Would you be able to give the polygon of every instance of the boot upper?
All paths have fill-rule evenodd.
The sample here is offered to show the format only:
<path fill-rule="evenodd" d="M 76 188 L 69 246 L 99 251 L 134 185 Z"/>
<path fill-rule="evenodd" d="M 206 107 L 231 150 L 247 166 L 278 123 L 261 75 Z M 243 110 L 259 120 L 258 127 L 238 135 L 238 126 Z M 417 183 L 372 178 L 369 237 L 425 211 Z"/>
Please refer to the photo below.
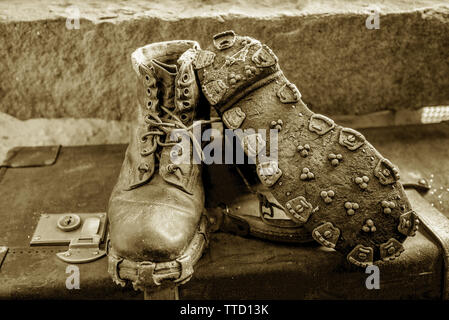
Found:
<path fill-rule="evenodd" d="M 380 154 L 358 131 L 340 126 L 328 117 L 312 112 L 303 102 L 296 86 L 288 81 L 279 68 L 278 59 L 268 47 L 256 40 L 227 31 L 213 37 L 211 47 L 197 54 L 195 65 L 203 93 L 210 104 L 216 108 L 228 128 L 246 130 L 249 134 L 242 134 L 241 143 L 244 151 L 256 159 L 256 171 L 261 183 L 268 188 L 290 218 L 310 231 L 315 240 L 323 245 L 347 254 L 348 261 L 360 266 L 366 266 L 374 261 L 394 259 L 403 251 L 401 243 L 408 236 L 414 235 L 419 223 L 400 182 L 398 168 Z M 271 148 L 271 135 L 254 134 L 254 130 L 277 130 L 275 148 Z M 260 156 L 259 150 L 268 150 L 271 160 Z"/>
<path fill-rule="evenodd" d="M 133 66 L 138 76 L 138 96 L 137 117 L 119 177 L 110 199 L 108 213 L 110 225 L 110 237 L 113 250 L 117 255 L 136 261 L 170 261 L 181 255 L 195 234 L 204 208 L 204 193 L 201 177 L 201 166 L 193 162 L 195 137 L 191 134 L 198 103 L 198 92 L 191 59 L 187 51 L 191 48 L 197 48 L 197 43 L 190 41 L 171 41 L 154 44 L 138 49 L 132 56 Z"/>

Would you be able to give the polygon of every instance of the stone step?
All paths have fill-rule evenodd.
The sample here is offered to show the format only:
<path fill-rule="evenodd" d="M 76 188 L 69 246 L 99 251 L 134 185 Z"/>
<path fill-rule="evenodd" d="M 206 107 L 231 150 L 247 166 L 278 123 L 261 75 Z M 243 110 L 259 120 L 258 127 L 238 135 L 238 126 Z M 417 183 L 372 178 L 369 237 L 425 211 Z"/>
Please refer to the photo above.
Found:
<path fill-rule="evenodd" d="M 67 117 L 118 120 L 130 120 L 135 106 L 135 76 L 131 68 L 130 55 L 133 50 L 150 42 L 177 39 L 195 39 L 204 47 L 211 42 L 212 35 L 228 29 L 257 38 L 273 48 L 287 77 L 298 86 L 304 100 L 314 111 L 330 115 L 364 114 L 390 109 L 400 109 L 449 104 L 449 6 L 446 1 L 428 0 L 411 1 L 389 0 L 373 0 L 370 5 L 364 5 L 362 0 L 309 1 L 303 0 L 252 1 L 248 0 L 222 2 L 215 0 L 198 3 L 192 0 L 168 0 L 160 5 L 141 0 L 117 2 L 79 0 L 74 7 L 67 2 L 48 0 L 31 3 L 20 1 L 0 1 L 0 111 L 22 119 L 41 117 L 50 118 Z M 79 29 L 68 29 L 66 25 L 75 26 L 72 19 L 79 10 Z"/>

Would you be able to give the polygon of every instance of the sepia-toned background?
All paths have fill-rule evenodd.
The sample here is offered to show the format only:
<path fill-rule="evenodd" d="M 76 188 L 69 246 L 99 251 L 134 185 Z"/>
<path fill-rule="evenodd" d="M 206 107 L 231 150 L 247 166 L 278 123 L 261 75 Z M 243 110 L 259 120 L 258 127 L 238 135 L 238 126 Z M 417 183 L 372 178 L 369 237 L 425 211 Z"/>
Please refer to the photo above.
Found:
<path fill-rule="evenodd" d="M 215 33 L 230 29 L 256 38 L 268 44 L 278 56 L 282 68 L 287 77 L 298 86 L 304 100 L 314 111 L 328 115 L 363 115 L 386 110 L 416 109 L 427 106 L 449 105 L 449 5 L 447 1 L 429 0 L 416 1 L 394 0 L 356 1 L 344 0 L 326 1 L 284 0 L 196 1 L 190 0 L 154 2 L 140 0 L 118 1 L 58 1 L 45 0 L 30 4 L 26 1 L 0 1 L 0 162 L 9 148 L 18 145 L 126 143 L 135 104 L 135 77 L 130 64 L 130 55 L 133 50 L 150 42 L 177 39 L 195 39 L 205 48 Z M 366 20 L 376 11 L 379 15 L 379 29 L 367 29 Z M 79 29 L 67 28 L 67 19 L 73 17 L 74 9 L 79 11 Z"/>

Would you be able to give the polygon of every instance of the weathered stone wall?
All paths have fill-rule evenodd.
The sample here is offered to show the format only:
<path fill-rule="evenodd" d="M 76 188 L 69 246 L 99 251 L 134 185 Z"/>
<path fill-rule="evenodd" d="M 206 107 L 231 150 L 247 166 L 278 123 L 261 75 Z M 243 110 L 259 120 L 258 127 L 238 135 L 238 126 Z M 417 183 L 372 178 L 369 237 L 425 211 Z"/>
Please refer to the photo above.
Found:
<path fill-rule="evenodd" d="M 206 47 L 214 33 L 229 29 L 258 38 L 273 48 L 287 77 L 298 86 L 306 102 L 317 112 L 328 114 L 362 114 L 392 108 L 402 109 L 433 105 L 449 104 L 449 5 L 443 1 L 373 1 L 371 6 L 363 5 L 361 1 L 308 1 L 279 0 L 274 3 L 270 1 L 237 1 L 219 2 L 215 0 L 196 2 L 192 0 L 166 1 L 162 4 L 154 4 L 147 1 L 132 0 L 121 3 L 86 0 L 58 5 L 50 0 L 30 4 L 25 1 L 8 1 L 0 3 L 0 110 L 21 119 L 40 117 L 51 118 L 67 117 L 130 120 L 134 105 L 135 83 L 129 56 L 134 49 L 151 42 L 174 39 L 194 39 Z M 67 7 L 73 4 L 81 10 L 80 30 L 66 29 Z M 380 9 L 380 29 L 368 30 L 364 24 L 372 8 Z"/>

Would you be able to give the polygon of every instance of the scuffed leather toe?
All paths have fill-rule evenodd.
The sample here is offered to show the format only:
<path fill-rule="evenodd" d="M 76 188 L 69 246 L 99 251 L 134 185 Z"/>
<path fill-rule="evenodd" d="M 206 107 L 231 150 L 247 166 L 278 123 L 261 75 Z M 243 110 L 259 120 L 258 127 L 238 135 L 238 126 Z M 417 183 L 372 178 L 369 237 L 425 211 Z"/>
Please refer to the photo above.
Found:
<path fill-rule="evenodd" d="M 174 206 L 161 204 L 134 203 L 121 199 L 117 199 L 111 203 L 109 215 L 114 221 L 111 225 L 111 242 L 113 243 L 114 251 L 121 257 L 136 261 L 144 261 L 161 262 L 174 260 L 181 255 L 190 242 L 195 233 L 198 222 L 196 216 L 180 208 Z"/>

